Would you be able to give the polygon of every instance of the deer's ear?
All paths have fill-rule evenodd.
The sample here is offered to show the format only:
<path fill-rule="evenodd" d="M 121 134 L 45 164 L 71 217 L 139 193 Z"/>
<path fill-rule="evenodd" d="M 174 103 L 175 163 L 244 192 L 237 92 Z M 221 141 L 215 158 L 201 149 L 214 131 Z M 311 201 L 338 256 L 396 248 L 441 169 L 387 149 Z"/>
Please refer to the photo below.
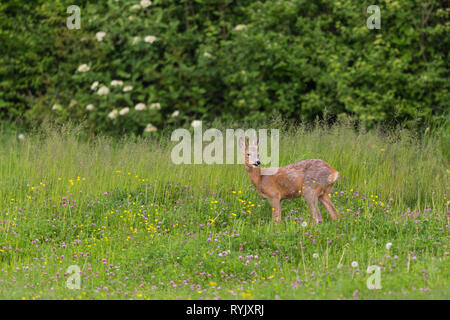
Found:
<path fill-rule="evenodd" d="M 246 145 L 245 147 L 245 141 L 243 137 L 240 137 L 239 140 L 239 145 L 242 151 L 246 151 L 245 150 Z"/>
<path fill-rule="evenodd" d="M 255 139 L 254 141 L 253 139 L 253 145 L 257 147 L 258 145 L 259 147 L 259 139 Z"/>

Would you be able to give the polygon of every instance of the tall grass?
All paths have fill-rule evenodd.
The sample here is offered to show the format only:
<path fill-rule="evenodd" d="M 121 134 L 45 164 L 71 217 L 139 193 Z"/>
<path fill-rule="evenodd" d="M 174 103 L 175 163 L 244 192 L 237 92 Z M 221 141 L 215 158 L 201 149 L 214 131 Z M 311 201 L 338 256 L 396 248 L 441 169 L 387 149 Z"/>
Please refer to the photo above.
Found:
<path fill-rule="evenodd" d="M 272 224 L 270 206 L 257 194 L 246 175 L 242 165 L 174 165 L 171 160 L 170 131 L 159 136 L 112 138 L 104 136 L 86 137 L 82 127 L 68 126 L 58 128 L 47 126 L 26 134 L 24 141 L 10 135 L 2 135 L 0 153 L 0 297 L 5 298 L 191 298 L 319 298 L 352 298 L 427 297 L 448 298 L 448 213 L 449 195 L 448 131 L 444 128 L 418 136 L 407 130 L 388 131 L 384 130 L 356 131 L 350 125 L 290 127 L 276 120 L 263 127 L 280 129 L 280 165 L 311 158 L 322 158 L 341 174 L 333 189 L 332 199 L 343 218 L 333 223 L 322 208 L 324 223 L 311 228 L 309 210 L 301 199 L 283 201 L 283 221 L 278 225 Z M 365 269 L 374 263 L 383 269 L 383 290 L 367 290 Z M 67 266 L 77 264 L 83 270 L 82 287 L 78 292 L 66 288 Z M 213 123 L 217 129 L 238 128 L 232 124 Z M 386 242 L 393 242 L 392 249 L 385 249 Z M 360 267 L 350 266 L 356 260 Z"/>

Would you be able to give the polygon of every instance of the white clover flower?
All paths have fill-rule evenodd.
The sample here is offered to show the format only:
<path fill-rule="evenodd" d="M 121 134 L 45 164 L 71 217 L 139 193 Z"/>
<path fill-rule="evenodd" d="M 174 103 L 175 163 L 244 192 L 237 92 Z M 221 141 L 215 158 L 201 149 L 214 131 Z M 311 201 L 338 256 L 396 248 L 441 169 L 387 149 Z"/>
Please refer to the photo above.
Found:
<path fill-rule="evenodd" d="M 180 112 L 177 110 L 173 112 L 171 116 L 173 117 L 177 117 L 178 116 Z"/>
<path fill-rule="evenodd" d="M 140 111 L 146 110 L 146 105 L 142 103 L 138 103 L 135 107 L 135 110 Z"/>
<path fill-rule="evenodd" d="M 149 123 L 144 130 L 144 132 L 152 132 L 157 131 L 157 129 L 153 124 Z"/>
<path fill-rule="evenodd" d="M 59 104 L 55 104 L 52 106 L 52 110 L 61 110 L 62 108 L 63 107 Z"/>
<path fill-rule="evenodd" d="M 123 88 L 123 92 L 128 92 L 132 90 L 133 88 L 133 86 L 129 85 L 128 85 Z"/>
<path fill-rule="evenodd" d="M 239 31 L 243 30 L 247 28 L 247 26 L 243 24 L 238 24 L 240 25 L 236 25 L 233 30 L 235 31 Z"/>
<path fill-rule="evenodd" d="M 105 95 L 109 94 L 109 88 L 105 86 L 102 86 L 97 92 L 98 95 Z"/>
<path fill-rule="evenodd" d="M 195 128 L 198 127 L 202 125 L 202 121 L 200 120 L 194 120 L 193 122 L 192 120 L 191 126 Z"/>
<path fill-rule="evenodd" d="M 149 6 L 153 3 L 149 0 L 141 0 L 140 3 L 141 7 L 144 8 L 150 7 Z"/>
<path fill-rule="evenodd" d="M 128 114 L 130 110 L 129 107 L 124 107 L 126 108 L 121 109 L 119 113 L 121 116 L 122 114 L 122 116 L 127 114 L 127 112 Z"/>
<path fill-rule="evenodd" d="M 119 80 L 112 80 L 111 82 L 111 86 L 115 87 L 116 86 L 121 86 L 123 85 L 123 81 Z"/>
<path fill-rule="evenodd" d="M 357 268 L 358 266 L 358 262 L 354 261 L 351 263 L 351 265 L 353 268 Z"/>
<path fill-rule="evenodd" d="M 108 116 L 109 119 L 114 120 L 116 117 L 117 119 L 118 114 L 119 114 L 117 110 L 114 109 L 114 110 L 109 113 Z"/>
<path fill-rule="evenodd" d="M 302 227 L 306 227 L 308 225 L 306 221 L 305 220 L 302 224 Z"/>
<path fill-rule="evenodd" d="M 391 244 L 390 242 L 386 244 L 386 249 L 389 250 L 391 248 L 392 244 L 392 242 Z"/>
<path fill-rule="evenodd" d="M 151 109 L 149 110 L 160 110 L 161 108 L 160 103 L 152 103 L 149 108 Z"/>
<path fill-rule="evenodd" d="M 106 36 L 106 32 L 100 31 L 101 32 L 97 32 L 95 36 L 96 36 L 97 40 L 98 41 L 100 42 L 104 40 L 102 39 Z"/>
<path fill-rule="evenodd" d="M 203 56 L 209 58 L 213 57 L 212 56 L 209 52 L 204 52 Z"/>
<path fill-rule="evenodd" d="M 79 72 L 86 72 L 90 70 L 90 68 L 87 64 L 83 64 L 79 66 L 77 70 Z"/>
<path fill-rule="evenodd" d="M 86 107 L 86 110 L 89 111 L 93 111 L 95 108 L 96 107 L 92 104 L 88 104 Z"/>
<path fill-rule="evenodd" d="M 320 256 L 316 253 L 315 253 L 311 256 L 315 259 L 316 259 Z"/>
<path fill-rule="evenodd" d="M 22 133 L 21 132 L 18 136 L 18 139 L 22 141 L 25 139 L 25 135 Z"/>
<path fill-rule="evenodd" d="M 91 86 L 91 90 L 95 90 L 99 84 L 98 80 L 97 82 L 96 80 Z"/>
<path fill-rule="evenodd" d="M 144 41 L 148 43 L 152 43 L 158 39 L 154 36 L 150 35 L 148 37 L 147 35 L 144 39 Z"/>
<path fill-rule="evenodd" d="M 142 9 L 140 8 L 142 7 L 138 4 L 136 4 L 132 6 L 131 9 L 136 10 Z"/>
<path fill-rule="evenodd" d="M 136 36 L 134 37 L 133 38 L 132 44 L 134 45 L 137 44 L 141 40 L 139 36 Z"/>

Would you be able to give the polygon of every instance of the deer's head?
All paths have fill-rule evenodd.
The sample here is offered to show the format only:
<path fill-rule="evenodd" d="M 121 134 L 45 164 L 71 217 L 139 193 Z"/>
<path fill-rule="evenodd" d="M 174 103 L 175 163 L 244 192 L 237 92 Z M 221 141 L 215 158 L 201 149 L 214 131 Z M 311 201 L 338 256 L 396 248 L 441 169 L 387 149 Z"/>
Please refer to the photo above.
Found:
<path fill-rule="evenodd" d="M 261 163 L 259 159 L 258 147 L 259 143 L 258 140 L 254 140 L 250 145 L 248 137 L 245 138 L 245 141 L 243 137 L 242 136 L 239 140 L 239 144 L 241 149 L 244 154 L 245 166 L 250 167 L 257 168 Z"/>

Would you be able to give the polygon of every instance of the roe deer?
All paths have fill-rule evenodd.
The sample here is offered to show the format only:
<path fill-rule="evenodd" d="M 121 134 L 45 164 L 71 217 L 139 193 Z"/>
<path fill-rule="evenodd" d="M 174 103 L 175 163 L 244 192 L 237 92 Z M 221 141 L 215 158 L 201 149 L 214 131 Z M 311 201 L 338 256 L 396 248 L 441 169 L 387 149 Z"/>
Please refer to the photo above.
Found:
<path fill-rule="evenodd" d="M 324 161 L 320 159 L 310 159 L 297 162 L 278 168 L 274 174 L 268 174 L 271 169 L 257 168 L 260 164 L 257 141 L 247 146 L 248 136 L 245 142 L 242 136 L 239 140 L 239 145 L 244 153 L 245 167 L 249 178 L 261 196 L 269 200 L 273 211 L 273 222 L 278 223 L 281 219 L 281 200 L 303 196 L 307 202 L 312 216 L 312 225 L 316 222 L 321 222 L 321 214 L 317 204 L 319 200 L 328 212 L 332 220 L 339 220 L 339 215 L 330 199 L 329 194 L 333 185 L 338 177 L 338 172 L 332 168 Z"/>

